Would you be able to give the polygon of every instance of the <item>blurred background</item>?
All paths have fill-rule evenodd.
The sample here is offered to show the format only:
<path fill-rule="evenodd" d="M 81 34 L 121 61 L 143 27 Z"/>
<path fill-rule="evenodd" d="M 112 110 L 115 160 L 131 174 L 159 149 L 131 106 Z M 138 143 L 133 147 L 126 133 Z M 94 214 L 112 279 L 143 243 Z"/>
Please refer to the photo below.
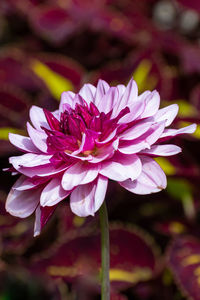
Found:
<path fill-rule="evenodd" d="M 100 77 L 113 85 L 120 83 L 126 84 L 132 75 L 136 81 L 140 91 L 157 89 L 161 96 L 163 106 L 173 103 L 178 103 L 180 108 L 174 126 L 178 128 L 194 122 L 198 124 L 197 131 L 190 137 L 177 138 L 172 141 L 184 149 L 180 155 L 170 158 L 156 158 L 157 162 L 161 165 L 168 177 L 168 185 L 167 190 L 155 195 L 137 196 L 125 191 L 115 183 L 110 182 L 106 200 L 108 205 L 110 222 L 111 262 L 110 274 L 112 294 L 111 300 L 167 300 L 200 299 L 200 160 L 199 156 L 200 132 L 200 2 L 196 0 L 92 0 L 0 0 L 0 169 L 8 167 L 8 156 L 21 154 L 8 141 L 8 132 L 26 134 L 25 129 L 29 109 L 33 104 L 52 110 L 57 108 L 61 92 L 68 90 L 78 91 L 85 82 L 95 84 Z M 67 199 L 60 205 L 39 237 L 33 238 L 33 218 L 17 219 L 7 214 L 4 207 L 7 194 L 16 179 L 3 171 L 0 181 L 0 300 L 46 299 L 91 300 L 100 299 L 100 247 L 98 214 L 93 218 L 78 218 L 70 212 Z"/>

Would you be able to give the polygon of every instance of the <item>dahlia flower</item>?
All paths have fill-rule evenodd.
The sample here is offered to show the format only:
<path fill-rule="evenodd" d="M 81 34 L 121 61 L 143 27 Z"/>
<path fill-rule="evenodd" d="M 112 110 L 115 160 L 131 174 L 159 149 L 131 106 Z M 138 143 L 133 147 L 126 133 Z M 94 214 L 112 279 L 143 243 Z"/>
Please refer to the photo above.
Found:
<path fill-rule="evenodd" d="M 35 228 L 35 235 L 39 234 L 41 229 L 53 212 L 58 203 L 70 195 L 70 207 L 75 214 L 82 217 L 95 214 L 102 204 L 104 200 L 109 179 L 117 181 L 123 187 L 134 194 L 146 194 L 158 192 L 166 187 L 166 174 L 152 157 L 159 156 L 171 156 L 180 152 L 181 148 L 175 145 L 165 143 L 169 138 L 186 133 L 193 133 L 196 128 L 195 124 L 179 129 L 166 129 L 172 122 L 178 113 L 178 105 L 173 104 L 159 110 L 160 98 L 157 91 L 146 91 L 138 96 L 138 90 L 135 81 L 131 79 L 126 88 L 123 84 L 112 88 L 103 80 L 98 81 L 97 87 L 86 83 L 77 94 L 70 91 L 63 92 L 58 110 L 51 112 L 33 105 L 30 110 L 30 119 L 33 124 L 27 123 L 28 137 L 10 133 L 9 138 L 11 143 L 26 153 L 20 156 L 14 156 L 9 159 L 14 174 L 21 174 L 11 190 L 6 201 L 6 209 L 12 215 L 23 218 L 27 217 L 34 212 L 36 213 Z"/>

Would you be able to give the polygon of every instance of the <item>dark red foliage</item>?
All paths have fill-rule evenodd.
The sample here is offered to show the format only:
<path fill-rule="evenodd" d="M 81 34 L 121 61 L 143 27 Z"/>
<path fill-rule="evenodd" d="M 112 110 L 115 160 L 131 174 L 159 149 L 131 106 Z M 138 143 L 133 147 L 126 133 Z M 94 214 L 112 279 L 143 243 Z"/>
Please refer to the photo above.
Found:
<path fill-rule="evenodd" d="M 200 244 L 199 237 L 200 187 L 200 152 L 200 52 L 199 48 L 200 30 L 200 2 L 196 0 L 179 0 L 175 1 L 147 0 L 140 1 L 132 0 L 58 0 L 0 0 L 0 156 L 1 168 L 8 168 L 8 156 L 18 154 L 7 138 L 9 131 L 26 135 L 24 128 L 28 118 L 28 110 L 33 105 L 42 106 L 51 129 L 46 129 L 49 148 L 53 142 L 59 150 L 65 140 L 65 148 L 77 150 L 76 142 L 84 131 L 92 146 L 92 134 L 104 131 L 102 139 L 112 131 L 118 118 L 127 113 L 127 108 L 115 119 L 111 120 L 109 115 L 103 114 L 98 118 L 99 112 L 95 106 L 79 105 L 77 114 L 71 111 L 62 115 L 60 123 L 50 112 L 57 108 L 60 95 L 64 88 L 77 92 L 86 81 L 95 84 L 100 77 L 112 84 L 126 83 L 133 75 L 137 82 L 140 94 L 145 90 L 157 89 L 161 96 L 161 106 L 177 102 L 181 108 L 174 124 L 175 129 L 194 122 L 198 124 L 198 129 L 194 136 L 179 138 L 172 142 L 182 147 L 183 151 L 179 156 L 158 160 L 168 177 L 168 189 L 162 193 L 146 196 L 135 196 L 110 182 L 106 198 L 111 222 L 120 222 L 121 225 L 111 229 L 111 264 L 112 300 L 126 300 L 130 299 L 143 300 L 199 299 L 199 262 Z M 73 215 L 69 207 L 67 198 L 57 209 L 52 217 L 55 207 L 41 208 L 41 217 L 42 225 L 47 224 L 40 237 L 32 238 L 32 219 L 21 220 L 7 214 L 4 207 L 6 196 L 16 178 L 11 179 L 7 172 L 2 172 L 0 183 L 0 227 L 1 231 L 0 286 L 0 299 L 17 299 L 13 296 L 12 291 L 22 299 L 67 299 L 94 300 L 99 299 L 100 250 L 99 223 L 98 215 L 84 219 Z M 52 161 L 56 167 L 61 167 L 59 154 L 52 157 Z M 32 277 L 35 271 L 39 272 L 39 285 L 34 286 L 35 281 Z M 48 276 L 59 271 L 59 276 Z M 160 256 L 156 250 L 159 246 L 161 250 Z M 157 247 L 150 240 L 156 240 Z M 34 294 L 34 288 L 41 291 Z M 75 138 L 68 138 L 69 133 Z M 169 266 L 171 273 L 166 270 Z M 51 148 L 52 154 L 56 150 Z M 24 285 L 29 287 L 27 291 Z"/>

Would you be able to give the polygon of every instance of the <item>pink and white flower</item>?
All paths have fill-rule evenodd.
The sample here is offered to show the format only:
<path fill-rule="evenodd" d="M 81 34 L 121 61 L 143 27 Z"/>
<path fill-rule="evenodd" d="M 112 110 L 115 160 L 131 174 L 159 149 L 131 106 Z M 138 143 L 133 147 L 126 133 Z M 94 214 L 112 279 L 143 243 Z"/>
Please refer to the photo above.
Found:
<path fill-rule="evenodd" d="M 41 229 L 53 212 L 58 203 L 70 195 L 70 208 L 77 215 L 83 217 L 90 215 L 94 215 L 103 203 L 107 189 L 108 179 L 117 181 L 121 186 L 135 194 L 147 194 L 157 192 L 166 188 L 166 175 L 153 158 L 155 156 L 167 156 L 174 155 L 180 152 L 181 148 L 172 144 L 165 144 L 168 139 L 177 135 L 187 133 L 193 133 L 196 128 L 195 124 L 179 129 L 165 129 L 172 123 L 178 112 L 178 105 L 173 104 L 159 110 L 160 98 L 157 91 L 146 91 L 138 97 L 138 90 L 135 81 L 131 79 L 127 86 L 121 85 L 112 88 L 103 80 L 98 81 L 97 87 L 86 83 L 77 94 L 69 91 L 62 94 L 59 109 L 53 113 L 33 105 L 30 110 L 30 117 L 32 124 L 27 123 L 28 138 L 14 133 L 9 135 L 10 142 L 26 153 L 20 156 L 11 157 L 9 161 L 14 171 L 21 175 L 12 188 L 7 198 L 6 209 L 12 215 L 23 218 L 27 217 L 34 212 L 36 213 L 35 230 L 35 235 L 39 234 Z"/>

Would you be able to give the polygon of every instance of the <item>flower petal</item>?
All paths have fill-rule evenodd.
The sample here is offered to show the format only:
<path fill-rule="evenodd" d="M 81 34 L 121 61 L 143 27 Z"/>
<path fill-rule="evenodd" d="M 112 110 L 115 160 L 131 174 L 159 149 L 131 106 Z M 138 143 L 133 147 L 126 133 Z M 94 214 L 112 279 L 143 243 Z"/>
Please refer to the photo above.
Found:
<path fill-rule="evenodd" d="M 36 179 L 34 180 L 30 178 L 23 175 L 22 174 L 15 184 L 15 187 L 12 188 L 15 189 L 19 191 L 30 190 L 28 189 L 33 189 L 46 182 L 46 179 L 40 179 L 40 178 L 36 180 Z"/>
<path fill-rule="evenodd" d="M 145 138 L 146 142 L 150 145 L 154 144 L 161 136 L 165 128 L 165 121 L 161 121 L 161 122 L 153 124 L 147 133 L 146 132 L 147 137 Z"/>
<path fill-rule="evenodd" d="M 38 205 L 38 206 L 35 212 L 35 216 L 34 233 L 34 237 L 38 236 L 40 233 L 45 224 L 46 224 L 52 215 L 55 210 L 56 206 L 48 207 L 42 207 Z"/>
<path fill-rule="evenodd" d="M 125 131 L 121 134 L 120 135 L 120 140 L 132 140 L 137 138 L 142 135 L 146 132 L 148 131 L 152 124 L 152 122 L 147 122 L 143 121 L 134 125 Z"/>
<path fill-rule="evenodd" d="M 141 97 L 145 103 L 145 108 L 143 112 L 140 117 L 142 118 L 146 118 L 152 116 L 156 114 L 159 108 L 160 104 L 160 97 L 158 92 L 156 91 L 154 91 L 150 93 L 147 92 L 146 95 L 146 97 Z"/>
<path fill-rule="evenodd" d="M 47 145 L 46 140 L 47 136 L 44 132 L 40 131 L 37 130 L 32 127 L 28 121 L 27 124 L 27 130 L 30 137 L 34 145 L 40 150 L 45 153 L 47 153 Z"/>
<path fill-rule="evenodd" d="M 118 109 L 119 111 L 127 106 L 129 107 L 131 106 L 133 102 L 137 101 L 138 93 L 138 88 L 136 83 L 131 77 L 131 79 L 128 84 L 125 91 L 123 96 L 120 101 Z"/>
<path fill-rule="evenodd" d="M 148 194 L 158 192 L 166 188 L 167 183 L 166 176 L 162 169 L 161 168 L 152 158 L 144 156 L 145 157 L 141 157 L 142 165 L 142 171 L 140 175 L 137 179 L 133 181 L 129 179 L 123 182 L 119 182 L 121 186 L 133 193 L 138 194 Z"/>
<path fill-rule="evenodd" d="M 94 198 L 94 213 L 100 208 L 105 198 L 106 192 L 107 191 L 108 179 L 106 177 L 99 175 L 97 179 L 96 188 Z"/>
<path fill-rule="evenodd" d="M 111 161 L 105 162 L 102 163 L 102 168 L 99 173 L 104 176 L 110 179 L 118 181 L 123 181 L 129 178 L 133 180 L 137 178 L 140 174 L 142 170 L 142 165 L 140 160 L 137 155 L 124 155 L 119 153 L 112 159 L 115 159 Z"/>
<path fill-rule="evenodd" d="M 72 191 L 67 191 L 62 188 L 61 183 L 61 178 L 53 178 L 46 186 L 43 190 L 41 194 L 40 201 L 41 206 L 53 206 L 55 205 L 67 197 L 71 192 Z"/>
<path fill-rule="evenodd" d="M 102 98 L 101 101 L 98 106 L 99 111 L 102 112 L 107 113 L 111 111 L 117 101 L 118 101 L 119 97 L 119 93 L 117 88 L 115 87 L 111 87 L 107 92 Z"/>
<path fill-rule="evenodd" d="M 91 84 L 84 84 L 82 88 L 80 90 L 78 94 L 81 95 L 84 100 L 89 104 L 90 102 L 94 102 L 94 98 L 96 91 L 96 87 L 95 87 Z"/>
<path fill-rule="evenodd" d="M 96 92 L 95 94 L 94 101 L 95 105 L 99 108 L 100 105 L 103 97 L 108 91 L 110 87 L 107 82 L 104 82 L 106 81 L 100 79 L 97 84 Z"/>
<path fill-rule="evenodd" d="M 25 152 L 27 152 L 40 153 L 39 149 L 35 146 L 29 137 L 22 136 L 17 134 L 9 133 L 9 141 L 15 146 L 21 150 Z"/>
<path fill-rule="evenodd" d="M 181 148 L 175 145 L 171 144 L 166 144 L 164 145 L 155 145 L 150 148 L 152 149 L 148 149 L 140 152 L 142 154 L 147 154 L 155 156 L 171 156 L 180 153 L 182 151 Z"/>
<path fill-rule="evenodd" d="M 165 129 L 160 138 L 163 142 L 163 140 L 168 140 L 170 138 L 174 137 L 178 135 L 185 134 L 189 134 L 194 133 L 197 127 L 197 125 L 195 124 L 191 124 L 191 125 L 178 129 Z"/>
<path fill-rule="evenodd" d="M 104 176 L 99 176 L 98 179 L 91 183 L 79 186 L 72 192 L 70 199 L 70 205 L 72 212 L 81 217 L 85 217 L 89 215 L 95 216 L 94 215 L 94 214 L 100 207 L 104 200 L 107 188 L 107 184 L 108 182 L 107 178 L 103 177 Z"/>
<path fill-rule="evenodd" d="M 62 180 L 62 185 L 63 189 L 68 191 L 81 184 L 86 184 L 92 181 L 97 177 L 99 170 L 99 166 L 97 165 L 89 165 L 82 162 L 78 162 L 67 169 L 63 175 Z"/>
<path fill-rule="evenodd" d="M 154 117 L 155 121 L 158 122 L 165 120 L 166 120 L 165 126 L 169 126 L 172 123 L 176 116 L 179 108 L 177 104 L 173 104 L 168 106 L 158 110 L 158 111 Z"/>
<path fill-rule="evenodd" d="M 42 131 L 41 126 L 46 127 L 44 128 L 50 129 L 50 128 L 47 122 L 43 109 L 37 106 L 35 106 L 33 105 L 30 109 L 29 116 L 30 114 L 30 119 L 33 125 L 38 131 Z"/>
<path fill-rule="evenodd" d="M 118 121 L 119 124 L 128 123 L 132 122 L 132 121 L 136 120 L 140 117 L 143 112 L 145 108 L 145 103 L 140 101 L 136 101 L 132 103 L 129 106 L 130 112 L 128 113 L 124 116 Z"/>
<path fill-rule="evenodd" d="M 62 164 L 61 166 L 57 167 L 51 164 L 46 164 L 48 165 L 42 165 L 35 167 L 19 167 L 17 171 L 31 178 L 37 176 L 35 177 L 40 177 L 42 178 L 55 175 L 60 173 L 66 170 L 70 166 L 67 164 Z"/>
<path fill-rule="evenodd" d="M 132 154 L 140 152 L 141 150 L 148 149 L 150 148 L 149 144 L 144 140 L 140 139 L 141 140 L 133 141 L 123 141 L 119 143 L 119 147 L 118 148 L 119 152 L 123 153 L 124 154 Z"/>
<path fill-rule="evenodd" d="M 34 237 L 38 236 L 39 234 L 40 236 L 41 230 L 41 220 L 40 222 L 41 216 L 41 212 L 39 204 L 35 211 L 35 215 L 34 230 Z"/>
<path fill-rule="evenodd" d="M 41 193 L 41 188 L 36 189 L 34 192 L 32 190 L 24 191 L 17 191 L 15 188 L 15 184 L 8 195 L 6 202 L 6 209 L 10 214 L 14 216 L 23 218 L 27 217 L 32 214 L 35 210 L 39 202 L 39 198 Z"/>
<path fill-rule="evenodd" d="M 14 156 L 9 158 L 9 161 L 17 171 L 21 167 L 33 167 L 49 164 L 50 162 L 51 155 L 46 155 L 30 153 L 27 153 L 20 156 Z"/>
<path fill-rule="evenodd" d="M 75 97 L 75 93 L 74 93 L 70 91 L 66 91 L 61 94 L 61 99 L 59 107 L 59 111 L 60 113 L 66 110 L 67 107 L 70 108 L 74 109 L 75 107 L 75 103 L 74 99 Z"/>

